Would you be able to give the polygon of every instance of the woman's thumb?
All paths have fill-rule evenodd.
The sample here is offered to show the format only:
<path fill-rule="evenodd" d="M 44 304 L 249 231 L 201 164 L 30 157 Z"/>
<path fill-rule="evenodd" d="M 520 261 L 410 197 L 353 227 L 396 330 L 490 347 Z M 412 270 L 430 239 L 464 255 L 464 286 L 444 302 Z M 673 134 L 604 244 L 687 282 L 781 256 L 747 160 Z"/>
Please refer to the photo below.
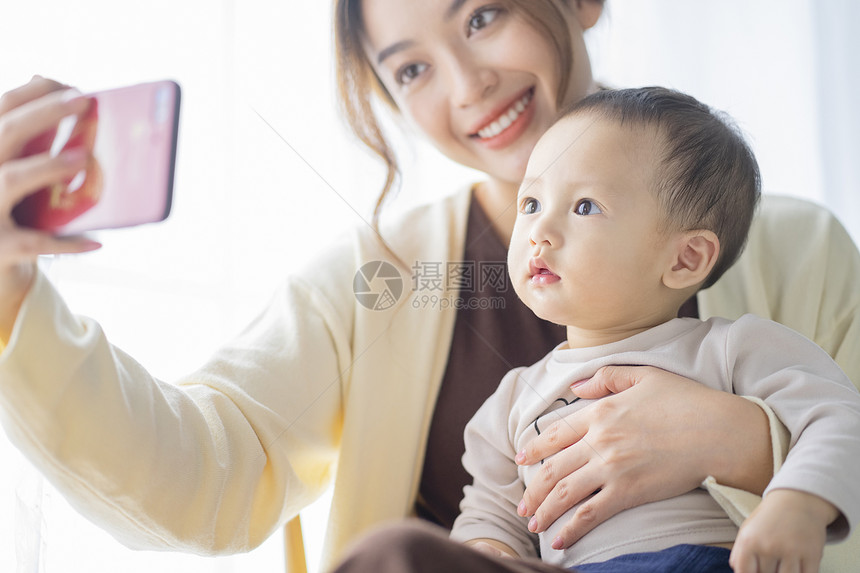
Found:
<path fill-rule="evenodd" d="M 637 383 L 636 367 L 624 366 L 606 366 L 601 368 L 590 378 L 574 382 L 571 386 L 571 391 L 577 396 L 584 399 L 597 399 L 612 394 L 619 393 L 632 387 Z"/>

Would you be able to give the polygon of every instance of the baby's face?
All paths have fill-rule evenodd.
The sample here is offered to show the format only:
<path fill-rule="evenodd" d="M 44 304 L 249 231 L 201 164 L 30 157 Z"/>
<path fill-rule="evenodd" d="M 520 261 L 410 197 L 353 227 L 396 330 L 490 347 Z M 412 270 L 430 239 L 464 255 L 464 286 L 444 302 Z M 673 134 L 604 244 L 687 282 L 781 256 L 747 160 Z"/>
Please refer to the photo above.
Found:
<path fill-rule="evenodd" d="M 657 312 L 655 301 L 666 292 L 662 280 L 663 268 L 671 260 L 669 236 L 659 231 L 658 205 L 651 189 L 659 163 L 657 135 L 653 130 L 620 125 L 616 122 L 581 113 L 560 121 L 540 139 L 531 157 L 517 200 L 518 213 L 510 245 L 508 262 L 513 286 L 522 300 L 540 317 L 570 327 L 606 333 L 650 324 Z"/>

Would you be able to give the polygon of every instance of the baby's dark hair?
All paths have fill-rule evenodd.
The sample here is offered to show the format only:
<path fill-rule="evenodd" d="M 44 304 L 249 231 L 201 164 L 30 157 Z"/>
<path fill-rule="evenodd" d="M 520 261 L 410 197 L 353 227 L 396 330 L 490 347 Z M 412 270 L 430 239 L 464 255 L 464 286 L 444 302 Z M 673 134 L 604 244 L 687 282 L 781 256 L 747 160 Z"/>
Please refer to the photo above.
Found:
<path fill-rule="evenodd" d="M 603 90 L 589 96 L 562 111 L 560 118 L 584 112 L 625 124 L 655 127 L 663 142 L 662 166 L 658 169 L 654 189 L 667 229 L 685 231 L 701 229 L 713 231 L 720 241 L 720 255 L 702 288 L 710 287 L 736 261 L 743 249 L 760 195 L 760 173 L 755 157 L 739 130 L 726 114 L 713 110 L 689 95 L 661 87 L 646 87 L 634 89 Z"/>

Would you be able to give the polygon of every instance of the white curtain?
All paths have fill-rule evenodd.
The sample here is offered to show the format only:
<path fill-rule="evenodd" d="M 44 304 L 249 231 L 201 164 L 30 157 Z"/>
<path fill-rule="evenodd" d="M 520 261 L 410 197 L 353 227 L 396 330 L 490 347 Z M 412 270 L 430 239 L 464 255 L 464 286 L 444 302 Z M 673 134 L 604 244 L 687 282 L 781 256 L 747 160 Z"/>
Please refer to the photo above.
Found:
<path fill-rule="evenodd" d="M 822 159 L 822 180 L 824 187 L 824 200 L 835 212 L 841 215 L 856 243 L 860 244 L 860 105 L 860 36 L 857 32 L 860 25 L 860 3 L 853 0 L 833 0 L 816 3 L 812 11 L 811 22 L 814 28 L 818 104 L 817 110 L 821 146 L 816 150 Z"/>
<path fill-rule="evenodd" d="M 749 137 L 762 169 L 764 191 L 803 197 L 828 206 L 852 233 L 856 243 L 860 238 L 860 128 L 860 40 L 855 32 L 860 24 L 860 4 L 852 0 L 772 0 L 707 2 L 674 0 L 609 0 L 609 12 L 590 39 L 597 61 L 597 75 L 617 86 L 660 84 L 681 89 L 732 115 Z"/>
<path fill-rule="evenodd" d="M 169 381 L 194 368 L 256 312 L 282 278 L 344 227 L 368 217 L 383 172 L 349 137 L 336 118 L 332 79 L 329 1 L 267 0 L 152 0 L 146 3 L 43 0 L 5 3 L 0 14 L 0 90 L 5 91 L 39 73 L 91 90 L 164 77 L 178 79 L 184 90 L 174 212 L 165 224 L 100 234 L 105 246 L 100 253 L 54 260 L 48 271 L 76 311 L 98 318 L 112 339 L 157 374 Z M 671 0 L 609 0 L 608 14 L 588 37 L 598 79 L 615 86 L 662 84 L 684 90 L 733 115 L 750 138 L 761 164 L 765 190 L 801 196 L 828 205 L 860 239 L 858 85 L 860 50 L 853 28 L 860 24 L 857 4 L 851 0 L 726 0 L 718 2 Z M 0 437 L 0 467 L 16 469 L 0 474 L 0 570 L 28 572 L 81 570 L 94 571 L 282 571 L 280 536 L 248 555 L 217 559 L 128 550 L 78 516 L 48 484 L 44 484 L 4 437 Z M 475 174 L 453 166 L 426 145 L 396 138 L 406 169 L 398 208 L 451 192 Z M 324 517 L 324 504 L 307 513 L 310 561 L 315 565 Z"/>

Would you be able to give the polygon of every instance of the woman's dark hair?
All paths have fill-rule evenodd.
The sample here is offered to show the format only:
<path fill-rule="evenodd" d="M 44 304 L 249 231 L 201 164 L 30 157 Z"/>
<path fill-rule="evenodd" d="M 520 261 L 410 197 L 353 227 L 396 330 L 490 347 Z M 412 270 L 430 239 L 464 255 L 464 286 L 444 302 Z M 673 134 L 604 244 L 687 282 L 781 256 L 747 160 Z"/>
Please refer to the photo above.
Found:
<path fill-rule="evenodd" d="M 377 225 L 383 204 L 394 187 L 399 175 L 399 169 L 396 158 L 380 126 L 372 105 L 373 97 L 377 97 L 393 111 L 397 111 L 392 98 L 373 69 L 365 53 L 363 41 L 365 33 L 360 0 L 335 0 L 334 13 L 334 30 L 336 61 L 336 79 L 341 112 L 352 132 L 385 163 L 387 170 L 386 179 L 374 209 L 373 224 Z M 507 7 L 523 17 L 552 42 L 558 55 L 560 83 L 557 98 L 559 104 L 564 101 L 572 66 L 572 45 L 570 35 L 562 9 L 567 9 L 572 0 L 501 0 Z M 583 0 L 603 4 L 606 0 Z"/>
<path fill-rule="evenodd" d="M 560 113 L 559 118 L 584 112 L 625 124 L 653 127 L 661 137 L 662 151 L 662 166 L 658 168 L 654 188 L 666 230 L 687 231 L 703 229 L 713 231 L 720 241 L 720 255 L 702 288 L 708 288 L 736 261 L 743 249 L 760 196 L 760 172 L 753 152 L 734 123 L 726 114 L 712 109 L 688 95 L 662 87 L 600 91 L 574 103 Z"/>

